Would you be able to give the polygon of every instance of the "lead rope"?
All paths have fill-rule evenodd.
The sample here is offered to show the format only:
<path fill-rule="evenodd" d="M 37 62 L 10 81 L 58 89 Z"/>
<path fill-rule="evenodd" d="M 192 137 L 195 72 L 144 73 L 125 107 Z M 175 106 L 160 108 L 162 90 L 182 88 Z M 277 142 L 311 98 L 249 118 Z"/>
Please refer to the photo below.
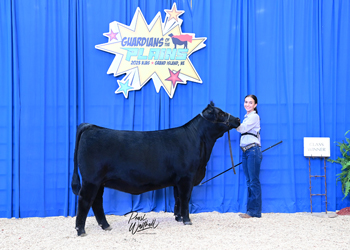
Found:
<path fill-rule="evenodd" d="M 230 136 L 230 132 L 228 129 L 228 138 L 230 151 L 232 166 L 232 168 L 235 175 L 236 173 L 236 171 L 235 170 L 233 157 L 231 143 Z"/>

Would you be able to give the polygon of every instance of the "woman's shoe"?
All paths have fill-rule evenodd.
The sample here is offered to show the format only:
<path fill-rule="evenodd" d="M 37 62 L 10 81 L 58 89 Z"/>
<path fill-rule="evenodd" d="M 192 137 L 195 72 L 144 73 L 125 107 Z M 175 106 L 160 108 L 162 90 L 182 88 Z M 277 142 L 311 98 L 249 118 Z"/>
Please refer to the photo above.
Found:
<path fill-rule="evenodd" d="M 239 214 L 239 217 L 244 218 L 251 218 L 253 217 L 247 214 Z"/>

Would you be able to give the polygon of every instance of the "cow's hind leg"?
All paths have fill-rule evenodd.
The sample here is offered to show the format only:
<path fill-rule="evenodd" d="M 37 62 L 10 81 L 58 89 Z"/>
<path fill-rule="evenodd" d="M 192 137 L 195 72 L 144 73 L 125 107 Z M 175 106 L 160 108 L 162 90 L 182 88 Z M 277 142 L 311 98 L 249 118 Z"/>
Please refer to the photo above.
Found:
<path fill-rule="evenodd" d="M 179 186 L 178 184 L 178 189 L 180 201 L 181 217 L 182 215 L 183 223 L 186 225 L 192 225 L 192 223 L 189 217 L 189 202 L 191 195 L 191 194 L 193 187 L 191 180 L 187 180 L 187 178 L 185 179 L 180 181 Z"/>
<path fill-rule="evenodd" d="M 78 236 L 85 236 L 86 234 L 85 230 L 85 226 L 87 215 L 96 195 L 98 191 L 99 187 L 93 184 L 85 183 L 83 183 L 82 187 L 79 194 L 78 205 L 78 209 L 76 219 L 76 228 Z"/>
<path fill-rule="evenodd" d="M 180 209 L 181 205 L 180 204 L 180 200 L 178 190 L 176 186 L 174 186 L 174 195 L 175 201 L 174 210 L 175 220 L 179 222 L 182 222 L 182 218 Z"/>
<path fill-rule="evenodd" d="M 102 184 L 99 189 L 92 205 L 92 208 L 95 215 L 95 217 L 99 225 L 102 229 L 106 230 L 110 230 L 112 229 L 108 223 L 106 219 L 103 207 L 103 199 L 104 187 Z"/>

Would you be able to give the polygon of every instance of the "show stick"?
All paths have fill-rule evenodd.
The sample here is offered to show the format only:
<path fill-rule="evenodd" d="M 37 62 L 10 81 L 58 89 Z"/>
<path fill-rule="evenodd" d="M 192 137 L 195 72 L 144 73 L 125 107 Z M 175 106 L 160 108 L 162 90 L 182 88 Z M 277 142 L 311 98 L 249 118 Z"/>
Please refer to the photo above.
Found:
<path fill-rule="evenodd" d="M 199 186 L 204 184 L 209 181 L 223 174 L 236 167 L 240 165 L 241 164 L 243 163 L 241 162 L 239 163 L 233 167 L 230 168 L 219 174 L 204 182 L 200 184 L 199 185 Z M 274 147 L 283 142 L 284 141 L 281 141 L 277 143 L 262 151 L 262 153 Z"/>

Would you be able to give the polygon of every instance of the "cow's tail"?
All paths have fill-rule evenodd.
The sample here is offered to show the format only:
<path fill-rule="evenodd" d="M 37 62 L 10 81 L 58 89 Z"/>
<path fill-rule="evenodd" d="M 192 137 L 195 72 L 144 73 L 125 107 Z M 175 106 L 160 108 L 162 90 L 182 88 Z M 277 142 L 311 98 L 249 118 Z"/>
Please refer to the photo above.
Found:
<path fill-rule="evenodd" d="M 81 188 L 80 178 L 79 176 L 78 169 L 77 154 L 79 146 L 79 144 L 82 133 L 92 126 L 92 124 L 84 123 L 83 123 L 78 126 L 78 127 L 76 135 L 75 149 L 74 154 L 74 171 L 73 173 L 71 185 L 73 193 L 76 195 L 78 195 Z"/>

